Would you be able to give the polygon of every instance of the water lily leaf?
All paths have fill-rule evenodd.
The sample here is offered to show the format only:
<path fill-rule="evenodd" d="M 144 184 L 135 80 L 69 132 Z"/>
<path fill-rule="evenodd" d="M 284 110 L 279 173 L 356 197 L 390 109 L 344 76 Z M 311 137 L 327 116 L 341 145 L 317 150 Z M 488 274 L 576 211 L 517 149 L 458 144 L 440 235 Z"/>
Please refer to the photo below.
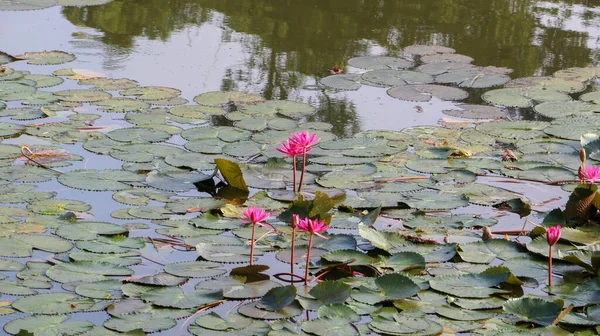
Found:
<path fill-rule="evenodd" d="M 37 65 L 52 65 L 65 63 L 70 62 L 76 59 L 75 55 L 60 51 L 55 50 L 51 51 L 35 52 L 30 52 L 23 54 L 14 56 L 15 58 L 23 60 L 28 60 L 28 64 Z"/>
<path fill-rule="evenodd" d="M 210 115 L 222 115 L 226 113 L 226 111 L 220 108 L 198 105 L 184 105 L 180 106 L 174 107 L 169 110 L 169 113 L 175 116 L 186 118 L 199 119 L 210 119 Z"/>
<path fill-rule="evenodd" d="M 503 307 L 505 312 L 511 313 L 519 316 L 528 322 L 532 322 L 544 326 L 549 326 L 554 322 L 561 312 L 562 307 L 553 302 L 549 302 L 544 299 L 524 297 L 525 298 L 512 299 L 506 302 Z"/>
<path fill-rule="evenodd" d="M 128 278 L 127 281 L 131 283 L 146 285 L 159 286 L 167 287 L 178 286 L 184 284 L 188 279 L 183 277 L 179 277 L 163 272 L 161 272 L 156 274 L 139 277 Z"/>
<path fill-rule="evenodd" d="M 443 110 L 442 112 L 445 114 L 456 117 L 472 119 L 498 119 L 506 117 L 506 111 L 500 108 L 492 106 L 482 105 L 460 104 L 455 106 L 459 109 Z"/>
<path fill-rule="evenodd" d="M 380 70 L 373 70 L 362 74 L 361 78 L 363 84 L 381 86 L 385 87 L 398 86 L 410 84 L 425 84 L 432 83 L 434 80 L 432 76 L 420 72 L 410 71 L 404 71 L 388 69 L 382 69 Z"/>
<path fill-rule="evenodd" d="M 440 306 L 435 309 L 436 314 L 455 320 L 464 321 L 470 321 L 483 320 L 488 319 L 496 315 L 491 313 L 486 313 L 470 310 L 456 309 L 455 307 L 445 306 Z"/>
<path fill-rule="evenodd" d="M 584 115 L 577 118 L 562 118 L 554 120 L 551 125 L 543 130 L 546 134 L 565 139 L 577 141 L 579 140 L 583 134 L 592 133 L 597 133 L 600 129 L 600 118 L 596 114 L 592 115 Z"/>
<path fill-rule="evenodd" d="M 452 209 L 468 205 L 469 199 L 463 195 L 457 195 L 441 192 L 436 193 L 434 192 L 422 191 L 404 195 L 400 202 L 407 204 L 409 207 L 424 210 L 437 210 Z"/>
<path fill-rule="evenodd" d="M 148 188 L 140 188 L 136 189 L 126 189 L 118 191 L 113 194 L 113 199 L 118 202 L 129 205 L 148 205 L 149 201 L 152 200 L 163 202 L 168 202 L 170 198 L 175 194 L 170 192 Z"/>
<path fill-rule="evenodd" d="M 174 200 L 166 204 L 166 209 L 171 211 L 173 213 L 182 213 L 182 214 L 190 212 L 206 212 L 213 209 L 218 209 L 226 204 L 224 201 L 212 198 L 206 197 L 200 198 L 187 198 Z"/>
<path fill-rule="evenodd" d="M 460 244 L 459 247 L 458 253 L 465 262 L 488 264 L 497 258 L 505 260 L 522 257 L 528 255 L 522 251 L 517 243 L 511 241 L 507 241 L 503 239 L 491 239 L 483 242 L 476 242 L 465 244 Z"/>
<path fill-rule="evenodd" d="M 278 113 L 291 118 L 297 119 L 315 114 L 316 110 L 313 106 L 309 104 L 284 100 L 270 100 L 251 105 L 245 105 L 241 107 L 240 112 L 256 117 L 263 116 L 273 116 Z"/>
<path fill-rule="evenodd" d="M 94 324 L 88 321 L 74 322 L 64 322 L 70 318 L 64 315 L 38 315 L 36 316 L 30 316 L 13 320 L 9 322 L 4 326 L 4 330 L 8 333 L 14 335 L 21 335 L 23 330 L 33 335 L 47 336 L 54 335 L 79 335 L 93 328 Z M 37 4 L 40 0 L 36 0 Z"/>
<path fill-rule="evenodd" d="M 534 111 L 546 117 L 551 118 L 576 117 L 583 115 L 589 115 L 600 112 L 600 106 L 580 101 L 560 101 L 558 102 L 546 102 L 539 104 L 534 107 Z M 585 101 L 582 97 L 586 95 L 583 95 L 579 98 Z"/>
<path fill-rule="evenodd" d="M 122 315 L 118 317 L 113 316 L 104 322 L 104 326 L 109 329 L 121 332 L 127 332 L 139 329 L 143 330 L 143 332 L 148 333 L 157 332 L 170 329 L 176 326 L 177 322 L 174 318 L 154 316 L 152 313 L 138 313 L 140 314 Z"/>
<path fill-rule="evenodd" d="M 122 79 L 103 78 L 99 77 L 93 78 L 84 78 L 78 81 L 78 85 L 89 85 L 93 86 L 93 89 L 100 90 L 112 91 L 123 90 L 134 88 L 138 86 L 138 82 L 134 80 L 122 78 Z"/>
<path fill-rule="evenodd" d="M 524 171 L 504 169 L 502 171 L 505 175 L 517 178 L 529 179 L 534 180 L 546 182 L 549 181 L 572 180 L 576 179 L 576 174 L 571 170 L 555 167 L 543 166 L 534 168 Z"/>
<path fill-rule="evenodd" d="M 505 87 L 510 88 L 532 88 L 546 90 L 550 90 L 568 93 L 574 93 L 583 91 L 587 85 L 584 82 L 576 80 L 570 80 L 566 78 L 560 78 L 548 76 L 544 77 L 539 76 L 537 77 L 527 77 L 514 79 L 507 83 L 506 83 Z"/>
<path fill-rule="evenodd" d="M 321 256 L 325 260 L 332 263 L 346 263 L 350 266 L 371 265 L 375 260 L 368 255 L 353 249 L 340 249 L 338 250 L 330 251 Z"/>
<path fill-rule="evenodd" d="M 138 207 L 131 208 L 127 210 L 128 214 L 136 218 L 147 219 L 154 219 L 158 220 L 163 219 L 167 219 L 174 214 L 163 206 L 140 206 Z"/>
<path fill-rule="evenodd" d="M 563 101 L 569 101 L 572 99 L 566 94 L 558 91 L 535 88 L 523 87 L 525 88 L 511 88 L 497 89 L 488 91 L 482 95 L 482 99 L 491 104 L 510 107 L 520 107 L 524 108 L 532 106 L 534 102 Z"/>
<path fill-rule="evenodd" d="M 234 263 L 247 262 L 249 259 L 250 249 L 246 246 L 236 246 L 218 245 L 214 245 L 205 243 L 201 243 L 196 246 L 196 250 L 199 255 L 206 260 L 210 261 L 228 263 Z M 255 251 L 255 256 L 262 255 L 262 251 Z"/>
<path fill-rule="evenodd" d="M 438 323 L 422 317 L 420 316 L 414 316 L 407 313 L 400 314 L 392 314 L 391 316 L 384 314 L 380 314 L 372 318 L 371 322 L 368 323 L 370 329 L 380 334 L 403 335 L 407 334 L 420 335 L 435 335 L 441 333 L 443 329 L 442 325 Z"/>
<path fill-rule="evenodd" d="M 54 92 L 53 94 L 63 101 L 81 103 L 85 103 L 96 102 L 104 100 L 111 98 L 111 94 L 102 91 L 94 90 L 83 90 L 67 90 Z"/>
<path fill-rule="evenodd" d="M 161 288 L 157 288 L 149 290 L 141 295 L 142 300 L 159 306 L 183 309 L 198 307 L 222 299 L 222 292 L 219 290 L 206 290 L 198 289 L 192 292 L 186 293 L 179 287 L 165 287 Z"/>
<path fill-rule="evenodd" d="M 164 171 L 164 172 L 148 174 L 146 178 L 146 184 L 152 187 L 162 190 L 174 192 L 185 192 L 197 188 L 194 184 L 211 178 L 211 175 L 207 175 L 199 172 L 175 171 Z"/>
<path fill-rule="evenodd" d="M 77 281 L 92 282 L 106 280 L 105 275 L 115 275 L 128 276 L 134 273 L 130 269 L 122 266 L 105 263 L 87 262 L 73 262 L 71 263 L 66 263 L 58 264 L 49 268 L 46 273 L 47 276 L 53 280 L 61 283 Z"/>
<path fill-rule="evenodd" d="M 54 253 L 60 253 L 68 251 L 73 248 L 72 243 L 63 239 L 56 237 L 52 236 L 25 234 L 18 234 L 11 237 L 13 240 L 17 240 L 22 243 L 29 245 L 35 249 L 41 250 Z M 18 243 L 16 247 L 19 248 Z"/>
<path fill-rule="evenodd" d="M 146 102 L 128 98 L 111 98 L 109 99 L 103 100 L 95 102 L 94 105 L 100 106 L 100 110 L 107 112 L 141 112 L 150 107 L 150 104 L 146 103 Z"/>
<path fill-rule="evenodd" d="M 294 302 L 296 296 L 297 290 L 294 285 L 290 285 L 286 286 L 276 287 L 270 289 L 265 295 L 261 298 L 259 308 L 271 311 L 277 311 L 282 309 L 288 306 Z"/>
<path fill-rule="evenodd" d="M 35 87 L 34 87 L 18 83 L 6 82 L 0 82 L 0 100 L 7 101 L 14 101 L 23 100 L 28 98 L 37 91 Z"/>
<path fill-rule="evenodd" d="M 319 83 L 324 86 L 331 89 L 340 90 L 349 90 L 347 91 L 358 90 L 361 86 L 361 74 L 338 74 L 325 77 L 320 80 Z"/>
<path fill-rule="evenodd" d="M 217 290 L 219 289 L 223 291 L 223 297 L 231 299 L 247 299 L 256 298 L 264 296 L 267 292 L 273 288 L 281 286 L 280 284 L 269 280 L 264 280 L 245 283 L 246 279 L 245 277 L 225 277 L 227 278 L 222 278 L 210 280 L 198 283 L 195 288 L 198 290 L 202 289 L 211 290 Z M 229 246 L 235 249 L 236 246 Z"/>
<path fill-rule="evenodd" d="M 528 121 L 523 120 L 519 121 L 504 121 L 480 124 L 476 128 L 478 131 L 494 137 L 512 140 L 532 139 L 537 137 L 541 137 L 544 133 L 544 129 L 551 125 L 547 122 L 537 121 Z"/>
<path fill-rule="evenodd" d="M 431 288 L 444 293 L 463 298 L 487 298 L 493 294 L 506 293 L 507 291 L 492 287 L 508 280 L 511 274 L 508 268 L 498 266 L 489 268 L 480 274 L 473 274 L 454 276 L 437 277 L 430 280 L 430 284 Z"/>
<path fill-rule="evenodd" d="M 197 127 L 189 129 L 181 133 L 182 137 L 187 140 L 210 139 L 212 140 L 217 139 L 227 142 L 233 142 L 247 140 L 251 137 L 252 133 L 248 131 L 226 126 L 214 126 L 210 127 Z"/>
<path fill-rule="evenodd" d="M 232 161 L 224 159 L 215 159 L 214 161 L 226 182 L 231 186 L 237 189 L 244 191 L 248 191 L 248 187 L 244 179 L 243 174 L 238 164 Z"/>
<path fill-rule="evenodd" d="M 160 142 L 168 140 L 171 136 L 171 134 L 167 132 L 162 130 L 158 130 L 154 128 L 146 127 L 132 127 L 128 128 L 124 128 L 111 131 L 107 133 L 107 136 L 113 140 L 123 142 L 137 143 L 156 142 Z"/>
<path fill-rule="evenodd" d="M 99 170 L 83 169 L 81 170 L 73 170 L 59 176 L 58 181 L 62 184 L 69 187 L 79 189 L 95 191 L 111 191 L 130 189 L 132 184 L 143 181 L 144 176 L 136 173 L 115 169 Z"/>
<path fill-rule="evenodd" d="M 425 63 L 438 63 L 443 62 L 464 63 L 470 63 L 474 61 L 474 59 L 468 56 L 460 54 L 452 53 L 437 53 L 439 54 L 425 55 L 421 56 L 421 61 Z"/>
<path fill-rule="evenodd" d="M 404 53 L 415 55 L 434 55 L 440 53 L 454 53 L 455 49 L 449 47 L 438 45 L 411 45 L 404 48 Z"/>
<path fill-rule="evenodd" d="M 95 282 L 78 284 L 74 291 L 79 295 L 94 299 L 120 299 L 123 294 L 121 290 L 122 282 L 118 280 L 109 280 Z"/>
<path fill-rule="evenodd" d="M 254 321 L 253 320 L 240 315 L 239 314 L 229 313 L 223 317 L 220 317 L 216 312 L 211 312 L 211 313 L 198 317 L 195 322 L 200 327 L 212 330 L 225 331 L 229 330 L 238 332 L 242 329 L 246 328 L 251 325 Z"/>
<path fill-rule="evenodd" d="M 21 280 L 17 281 L 9 280 L 0 280 L 0 293 L 11 295 L 16 295 L 20 296 L 27 295 L 33 295 L 39 293 L 32 288 L 45 289 L 51 289 L 52 287 L 50 282 L 34 280 Z"/>
<path fill-rule="evenodd" d="M 364 56 L 360 57 L 355 57 L 348 60 L 348 64 L 353 67 L 369 70 L 386 69 L 401 69 L 410 68 L 413 64 L 412 62 L 406 59 L 393 57 L 377 56 Z"/>
<path fill-rule="evenodd" d="M 577 283 L 569 282 L 545 288 L 544 291 L 552 293 L 553 297 L 564 300 L 566 306 L 572 304 L 576 307 L 582 307 L 590 305 L 596 305 L 600 303 L 600 288 L 597 279 L 591 279 L 582 283 Z"/>
<path fill-rule="evenodd" d="M 75 240 L 93 240 L 99 235 L 107 235 L 122 234 L 128 232 L 126 228 L 116 224 L 101 222 L 78 222 L 75 224 L 68 224 L 60 226 L 55 232 L 57 235 L 66 239 Z"/>
<path fill-rule="evenodd" d="M 416 84 L 414 85 L 408 85 L 391 88 L 387 91 L 388 95 L 396 99 L 419 102 L 429 102 L 434 96 L 442 100 L 461 100 L 467 98 L 468 94 L 466 91 L 456 88 L 446 86 L 427 84 L 420 85 Z"/>
<path fill-rule="evenodd" d="M 153 101 L 174 98 L 180 95 L 181 91 L 177 89 L 165 87 L 155 86 L 148 86 L 146 87 L 139 87 L 127 89 L 119 92 L 123 96 L 136 96 L 138 100 L 146 101 L 153 104 Z"/>
<path fill-rule="evenodd" d="M 77 295 L 69 293 L 47 293 L 22 298 L 13 302 L 12 307 L 22 312 L 32 314 L 39 314 L 50 315 L 61 314 L 84 311 L 92 308 L 95 304 L 94 300 L 87 298 L 79 298 Z"/>
<path fill-rule="evenodd" d="M 309 291 L 310 295 L 327 305 L 337 303 L 344 303 L 350 296 L 351 290 L 351 286 L 339 281 L 325 281 L 320 283 Z"/>
<path fill-rule="evenodd" d="M 554 141 L 542 141 L 540 142 L 524 143 L 516 145 L 519 151 L 525 154 L 549 154 L 553 153 L 568 154 L 573 154 L 577 151 L 573 146 L 564 142 Z"/>
<path fill-rule="evenodd" d="M 3 271 L 17 271 L 17 272 L 22 270 L 25 269 L 25 265 L 19 262 L 13 260 L 5 259 L 0 259 L 0 270 Z"/>
<path fill-rule="evenodd" d="M 474 70 L 476 71 L 454 71 L 439 75 L 435 77 L 435 81 L 439 83 L 449 83 L 456 84 L 461 87 L 476 88 L 485 88 L 502 85 L 506 83 L 510 80 L 510 77 L 506 75 Z"/>
<path fill-rule="evenodd" d="M 232 103 L 235 104 L 252 104 L 264 101 L 264 98 L 260 97 L 260 96 L 238 91 L 217 91 L 213 92 L 209 92 L 196 96 L 193 100 L 197 103 L 201 105 L 212 106 L 220 106 Z"/>
<path fill-rule="evenodd" d="M 36 82 L 35 87 L 40 88 L 50 87 L 59 85 L 63 83 L 64 81 L 62 78 L 54 76 L 46 75 L 29 74 L 22 77 L 25 79 L 32 80 Z"/>
<path fill-rule="evenodd" d="M 205 278 L 211 277 L 215 277 L 226 273 L 226 269 L 220 269 L 221 264 L 213 262 L 201 261 L 191 261 L 187 262 L 172 263 L 165 265 L 165 272 L 181 277 Z"/>
<path fill-rule="evenodd" d="M 339 317 L 332 318 L 319 318 L 308 321 L 302 322 L 302 330 L 313 335 L 324 336 L 341 335 L 348 336 L 359 335 L 355 328 L 349 324 L 347 319 Z"/>
<path fill-rule="evenodd" d="M 258 308 L 259 302 L 251 302 L 247 304 L 243 305 L 239 307 L 238 312 L 243 315 L 249 317 L 256 319 L 269 320 L 274 320 L 285 319 L 300 315 L 304 312 L 304 310 L 297 300 L 293 302 L 293 303 L 279 310 L 275 311 L 271 311 L 264 309 Z"/>
<path fill-rule="evenodd" d="M 267 128 L 267 118 L 255 117 L 257 118 L 246 118 L 241 120 L 234 123 L 235 127 L 250 131 L 255 132 L 261 131 Z"/>
<path fill-rule="evenodd" d="M 128 266 L 140 264 L 143 260 L 137 256 L 141 256 L 141 253 L 137 251 L 132 250 L 124 253 L 94 253 L 83 251 L 78 251 L 70 253 L 69 256 L 72 259 L 76 261 L 80 261 L 97 262 L 113 264 L 124 266 Z"/>

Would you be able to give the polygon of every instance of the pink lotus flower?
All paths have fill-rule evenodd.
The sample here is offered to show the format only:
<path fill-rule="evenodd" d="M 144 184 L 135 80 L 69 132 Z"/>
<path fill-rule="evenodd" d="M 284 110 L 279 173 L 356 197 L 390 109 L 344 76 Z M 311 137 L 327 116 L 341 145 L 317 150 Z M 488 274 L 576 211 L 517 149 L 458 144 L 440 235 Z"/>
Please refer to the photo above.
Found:
<path fill-rule="evenodd" d="M 550 246 L 552 246 L 558 242 L 561 236 L 561 229 L 560 225 L 556 225 L 558 226 L 554 226 L 547 229 L 547 241 Z"/>
<path fill-rule="evenodd" d="M 300 220 L 297 225 L 300 230 L 308 232 L 311 234 L 315 234 L 322 238 L 329 239 L 319 233 L 326 232 L 329 228 L 329 225 L 325 225 L 325 221 L 323 220 L 319 221 L 318 219 L 313 219 L 306 218 Z"/>
<path fill-rule="evenodd" d="M 289 141 L 295 144 L 295 145 L 308 151 L 309 148 L 313 146 L 321 140 L 321 138 L 318 138 L 316 133 L 311 135 L 310 136 L 309 131 L 303 131 L 295 133 L 294 133 L 290 136 Z"/>
<path fill-rule="evenodd" d="M 264 209 L 255 207 L 250 207 L 243 211 L 244 217 L 240 218 L 243 224 L 248 225 L 246 224 L 251 224 L 255 225 L 257 224 L 262 226 L 264 224 L 260 223 L 266 220 L 266 219 L 270 217 L 270 213 L 265 211 Z"/>
<path fill-rule="evenodd" d="M 280 152 L 285 154 L 287 156 L 291 157 L 295 157 L 303 154 L 303 148 L 297 145 L 293 142 L 292 143 L 289 139 L 285 142 L 281 142 L 280 147 L 276 147 L 275 149 Z"/>
<path fill-rule="evenodd" d="M 600 167 L 599 167 L 588 166 L 581 170 L 581 177 L 585 182 L 592 183 L 600 182 Z"/>

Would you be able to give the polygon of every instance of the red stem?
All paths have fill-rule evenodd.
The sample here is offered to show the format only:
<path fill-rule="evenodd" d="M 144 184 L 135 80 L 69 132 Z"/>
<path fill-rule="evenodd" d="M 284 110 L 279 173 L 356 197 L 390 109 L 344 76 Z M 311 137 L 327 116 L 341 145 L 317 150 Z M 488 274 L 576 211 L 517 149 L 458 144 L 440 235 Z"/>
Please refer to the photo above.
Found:
<path fill-rule="evenodd" d="M 303 155 L 302 168 L 300 180 L 298 190 L 298 192 L 300 192 L 302 187 L 304 176 L 306 164 L 306 156 L 307 158 L 306 152 L 306 148 L 303 148 Z"/>
<path fill-rule="evenodd" d="M 292 156 L 293 166 L 293 192 L 296 193 L 296 156 Z"/>
<path fill-rule="evenodd" d="M 291 252 L 291 280 L 292 282 L 294 278 L 295 258 L 295 235 L 296 229 L 295 225 L 292 229 L 292 233 Z"/>
<path fill-rule="evenodd" d="M 309 287 L 308 286 L 309 282 L 308 278 L 309 272 L 310 256 L 313 239 L 313 235 L 311 232 L 310 236 L 308 246 L 306 263 L 305 274 L 305 286 Z"/>
<path fill-rule="evenodd" d="M 256 223 L 252 223 L 252 229 L 251 242 L 250 259 L 249 264 L 252 265 L 253 265 L 254 248 L 255 242 L 255 233 Z"/>
<path fill-rule="evenodd" d="M 549 248 L 549 252 L 548 271 L 548 286 L 551 287 L 552 287 L 552 245 L 550 245 Z"/>

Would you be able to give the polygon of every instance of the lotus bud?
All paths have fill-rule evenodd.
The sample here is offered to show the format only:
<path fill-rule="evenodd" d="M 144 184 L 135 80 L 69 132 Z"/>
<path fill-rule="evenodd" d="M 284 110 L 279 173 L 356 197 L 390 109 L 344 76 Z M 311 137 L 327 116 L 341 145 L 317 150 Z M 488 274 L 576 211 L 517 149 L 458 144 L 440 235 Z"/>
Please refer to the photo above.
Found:
<path fill-rule="evenodd" d="M 444 243 L 449 244 L 450 242 L 450 237 L 448 233 L 446 233 L 444 239 Z"/>
<path fill-rule="evenodd" d="M 560 225 L 556 225 L 558 226 L 554 226 L 547 229 L 547 239 L 548 245 L 552 246 L 558 242 L 561 236 L 561 229 Z"/>
<path fill-rule="evenodd" d="M 582 167 L 585 166 L 586 156 L 586 152 L 584 148 L 581 148 L 579 152 L 580 159 Z"/>

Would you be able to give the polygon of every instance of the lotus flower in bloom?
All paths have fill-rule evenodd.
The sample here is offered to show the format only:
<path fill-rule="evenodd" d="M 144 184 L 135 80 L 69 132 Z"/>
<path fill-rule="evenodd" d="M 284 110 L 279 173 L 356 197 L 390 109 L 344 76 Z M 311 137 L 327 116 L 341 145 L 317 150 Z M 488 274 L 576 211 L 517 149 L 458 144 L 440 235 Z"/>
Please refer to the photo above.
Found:
<path fill-rule="evenodd" d="M 560 225 L 556 225 L 558 226 L 554 226 L 547 229 L 547 241 L 550 246 L 552 246 L 557 243 L 561 236 L 561 229 Z"/>
<path fill-rule="evenodd" d="M 252 224 L 251 248 L 250 253 L 250 259 L 249 264 L 251 265 L 253 264 L 254 250 L 256 240 L 255 239 L 255 232 L 257 224 L 262 226 L 262 222 L 269 218 L 270 214 L 263 209 L 255 207 L 250 207 L 243 211 L 244 217 L 240 218 L 243 224 L 247 225 L 248 224 Z"/>
<path fill-rule="evenodd" d="M 270 213 L 265 211 L 265 210 L 260 208 L 254 207 L 250 207 L 243 211 L 244 217 L 240 218 L 243 224 L 248 225 L 246 224 L 251 224 L 256 225 L 254 224 L 263 225 L 260 223 L 266 220 L 266 219 L 270 217 Z"/>
<path fill-rule="evenodd" d="M 581 178 L 586 182 L 593 183 L 600 182 L 600 167 L 588 166 L 585 167 L 585 168 L 581 170 Z"/>
<path fill-rule="evenodd" d="M 329 228 L 329 225 L 325 225 L 325 221 L 323 220 L 319 221 L 318 219 L 312 219 L 307 218 L 301 219 L 298 223 L 298 228 L 303 231 L 309 232 L 311 235 L 315 234 L 325 239 L 329 239 L 319 233 L 326 232 Z"/>
<path fill-rule="evenodd" d="M 295 157 L 303 154 L 303 148 L 297 145 L 295 144 L 297 143 L 292 142 L 288 139 L 287 141 L 283 142 L 281 142 L 280 147 L 276 147 L 276 150 L 290 157 Z"/>
<path fill-rule="evenodd" d="M 321 138 L 317 138 L 317 134 L 314 134 L 310 135 L 309 131 L 300 131 L 302 132 L 293 133 L 290 137 L 289 141 L 293 143 L 299 147 L 307 150 L 313 146 L 321 140 Z"/>

